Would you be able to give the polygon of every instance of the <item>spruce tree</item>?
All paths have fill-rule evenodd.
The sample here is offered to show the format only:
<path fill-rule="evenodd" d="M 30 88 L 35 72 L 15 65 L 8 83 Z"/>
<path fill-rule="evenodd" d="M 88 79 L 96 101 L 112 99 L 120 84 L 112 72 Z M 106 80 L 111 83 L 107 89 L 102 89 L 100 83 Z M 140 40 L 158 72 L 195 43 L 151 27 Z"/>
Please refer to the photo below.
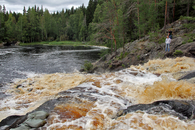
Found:
<path fill-rule="evenodd" d="M 11 14 L 10 12 L 8 20 L 5 22 L 6 34 L 6 38 L 4 39 L 8 42 L 12 42 L 16 40 L 16 34 L 15 27 L 16 21 L 15 17 L 12 16 L 12 12 Z"/>
<path fill-rule="evenodd" d="M 94 13 L 97 5 L 98 4 L 97 0 L 89 0 L 88 6 L 86 12 L 86 22 L 88 27 L 89 23 L 91 23 L 94 17 Z"/>
<path fill-rule="evenodd" d="M 0 6 L 0 42 L 2 42 L 4 37 L 4 18 L 3 9 L 1 5 Z"/>

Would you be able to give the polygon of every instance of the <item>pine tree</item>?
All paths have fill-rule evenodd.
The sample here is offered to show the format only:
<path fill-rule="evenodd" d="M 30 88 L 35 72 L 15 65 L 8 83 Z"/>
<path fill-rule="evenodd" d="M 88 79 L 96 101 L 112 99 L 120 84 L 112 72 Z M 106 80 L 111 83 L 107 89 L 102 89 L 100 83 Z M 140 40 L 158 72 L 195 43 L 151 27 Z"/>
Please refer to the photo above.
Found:
<path fill-rule="evenodd" d="M 99 21 L 98 23 L 94 23 L 90 26 L 93 26 L 93 30 L 96 30 L 96 34 L 95 32 L 94 37 L 96 39 L 107 39 L 111 40 L 111 44 L 110 45 L 111 49 L 113 48 L 113 44 L 112 44 L 114 41 L 114 49 L 116 53 L 117 45 L 117 41 L 119 38 L 119 28 L 118 30 L 119 24 L 119 17 L 117 12 L 118 8 L 115 0 L 109 1 L 108 0 L 102 4 L 100 8 L 100 5 L 97 6 L 97 9 L 95 13 L 94 21 Z"/>
<path fill-rule="evenodd" d="M 44 15 L 40 17 L 40 22 L 41 36 L 41 40 L 43 41 L 46 36 L 47 36 L 45 26 L 45 20 Z"/>
<path fill-rule="evenodd" d="M 12 42 L 16 40 L 16 34 L 15 27 L 16 21 L 15 17 L 12 16 L 12 12 L 11 14 L 10 12 L 8 20 L 5 22 L 6 34 L 6 39 L 4 39 L 8 42 Z"/>
<path fill-rule="evenodd" d="M 166 0 L 165 11 L 165 15 L 164 28 L 164 33 L 166 31 L 166 27 L 167 17 L 167 2 Z"/>
<path fill-rule="evenodd" d="M 79 24 L 81 24 L 81 28 L 79 34 L 79 39 L 82 41 L 86 41 L 87 33 L 87 29 L 86 18 L 86 14 L 83 20 L 84 21 Z M 80 20 L 82 20 L 81 18 Z"/>
<path fill-rule="evenodd" d="M 39 20 L 38 22 L 37 15 L 37 11 L 36 13 L 34 6 L 33 8 L 29 8 L 28 11 L 28 15 L 27 16 L 29 23 L 28 33 L 30 34 L 30 41 L 32 42 L 37 41 L 36 37 L 37 39 L 38 26 Z"/>
<path fill-rule="evenodd" d="M 47 39 L 48 41 L 48 37 L 50 36 L 51 25 L 51 21 L 50 20 L 51 16 L 48 9 L 45 9 L 44 16 L 45 26 L 44 24 L 45 28 L 44 26 L 45 30 L 46 41 Z"/>
<path fill-rule="evenodd" d="M 23 38 L 22 32 L 23 26 L 22 28 L 23 20 L 22 21 L 23 17 L 22 14 L 20 14 L 18 20 L 17 24 L 16 25 L 17 36 L 17 40 L 22 41 L 23 41 L 22 36 Z"/>
<path fill-rule="evenodd" d="M 155 31 L 156 27 L 158 26 L 157 21 L 158 13 L 156 9 L 156 7 L 157 3 L 154 1 L 148 1 L 142 0 L 138 0 L 137 3 L 137 18 L 138 16 L 137 20 L 134 20 L 135 25 L 136 25 L 139 38 L 141 38 L 141 37 L 146 35 L 147 33 L 147 32 L 151 31 Z"/>

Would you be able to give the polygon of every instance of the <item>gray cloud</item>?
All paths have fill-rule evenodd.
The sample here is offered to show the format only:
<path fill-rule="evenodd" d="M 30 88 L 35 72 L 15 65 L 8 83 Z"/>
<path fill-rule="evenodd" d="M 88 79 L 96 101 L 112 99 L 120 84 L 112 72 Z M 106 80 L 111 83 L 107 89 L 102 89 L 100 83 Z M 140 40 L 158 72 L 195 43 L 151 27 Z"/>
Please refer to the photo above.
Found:
<path fill-rule="evenodd" d="M 64 9 L 70 9 L 73 5 L 76 8 L 82 5 L 83 4 L 84 4 L 86 8 L 88 4 L 88 1 L 90 0 L 0 0 L 0 4 L 6 6 L 6 10 L 9 11 L 11 10 L 13 13 L 13 11 L 17 12 L 21 12 L 21 14 L 24 7 L 25 6 L 27 10 L 29 6 L 30 7 L 34 7 L 35 4 L 38 8 L 39 7 L 43 6 L 44 10 L 46 8 L 51 12 L 61 11 L 64 7 Z"/>

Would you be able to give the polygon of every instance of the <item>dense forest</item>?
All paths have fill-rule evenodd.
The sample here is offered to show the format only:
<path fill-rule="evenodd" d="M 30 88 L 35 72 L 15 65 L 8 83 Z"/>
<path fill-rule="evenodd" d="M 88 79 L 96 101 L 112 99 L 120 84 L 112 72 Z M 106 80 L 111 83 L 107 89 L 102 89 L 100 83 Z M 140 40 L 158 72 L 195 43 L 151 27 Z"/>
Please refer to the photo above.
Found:
<path fill-rule="evenodd" d="M 154 33 L 168 24 L 177 20 L 182 16 L 195 17 L 195 0 L 119 0 L 90 0 L 87 7 L 83 5 L 78 8 L 64 9 L 60 12 L 56 12 L 50 13 L 48 9 L 43 9 L 43 7 L 35 7 L 23 8 L 23 14 L 19 13 L 11 12 L 6 11 L 6 7 L 4 5 L 0 5 L 0 42 L 11 42 L 16 41 L 28 43 L 30 42 L 51 41 L 64 41 L 68 40 L 77 41 L 88 41 L 92 42 L 96 44 L 106 45 L 114 49 L 122 46 L 128 42 L 142 37 L 149 33 L 154 32 Z"/>

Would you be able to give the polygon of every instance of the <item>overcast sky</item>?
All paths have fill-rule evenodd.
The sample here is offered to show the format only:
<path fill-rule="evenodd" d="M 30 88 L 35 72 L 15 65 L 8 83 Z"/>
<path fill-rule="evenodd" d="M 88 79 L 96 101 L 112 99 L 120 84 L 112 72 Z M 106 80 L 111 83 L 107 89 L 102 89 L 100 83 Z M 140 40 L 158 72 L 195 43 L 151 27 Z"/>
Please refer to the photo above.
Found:
<path fill-rule="evenodd" d="M 65 9 L 70 9 L 73 5 L 75 9 L 76 8 L 82 5 L 83 4 L 84 4 L 86 8 L 88 5 L 89 0 L 0 0 L 0 4 L 1 6 L 5 5 L 6 9 L 6 11 L 10 11 L 10 9 L 13 13 L 15 11 L 17 14 L 18 12 L 22 13 L 23 11 L 24 6 L 25 6 L 27 11 L 28 7 L 34 7 L 34 5 L 35 5 L 40 8 L 41 8 L 41 5 L 43 5 L 43 9 L 47 8 L 50 12 L 54 12 L 55 10 L 55 12 L 60 11 L 64 8 Z"/>

